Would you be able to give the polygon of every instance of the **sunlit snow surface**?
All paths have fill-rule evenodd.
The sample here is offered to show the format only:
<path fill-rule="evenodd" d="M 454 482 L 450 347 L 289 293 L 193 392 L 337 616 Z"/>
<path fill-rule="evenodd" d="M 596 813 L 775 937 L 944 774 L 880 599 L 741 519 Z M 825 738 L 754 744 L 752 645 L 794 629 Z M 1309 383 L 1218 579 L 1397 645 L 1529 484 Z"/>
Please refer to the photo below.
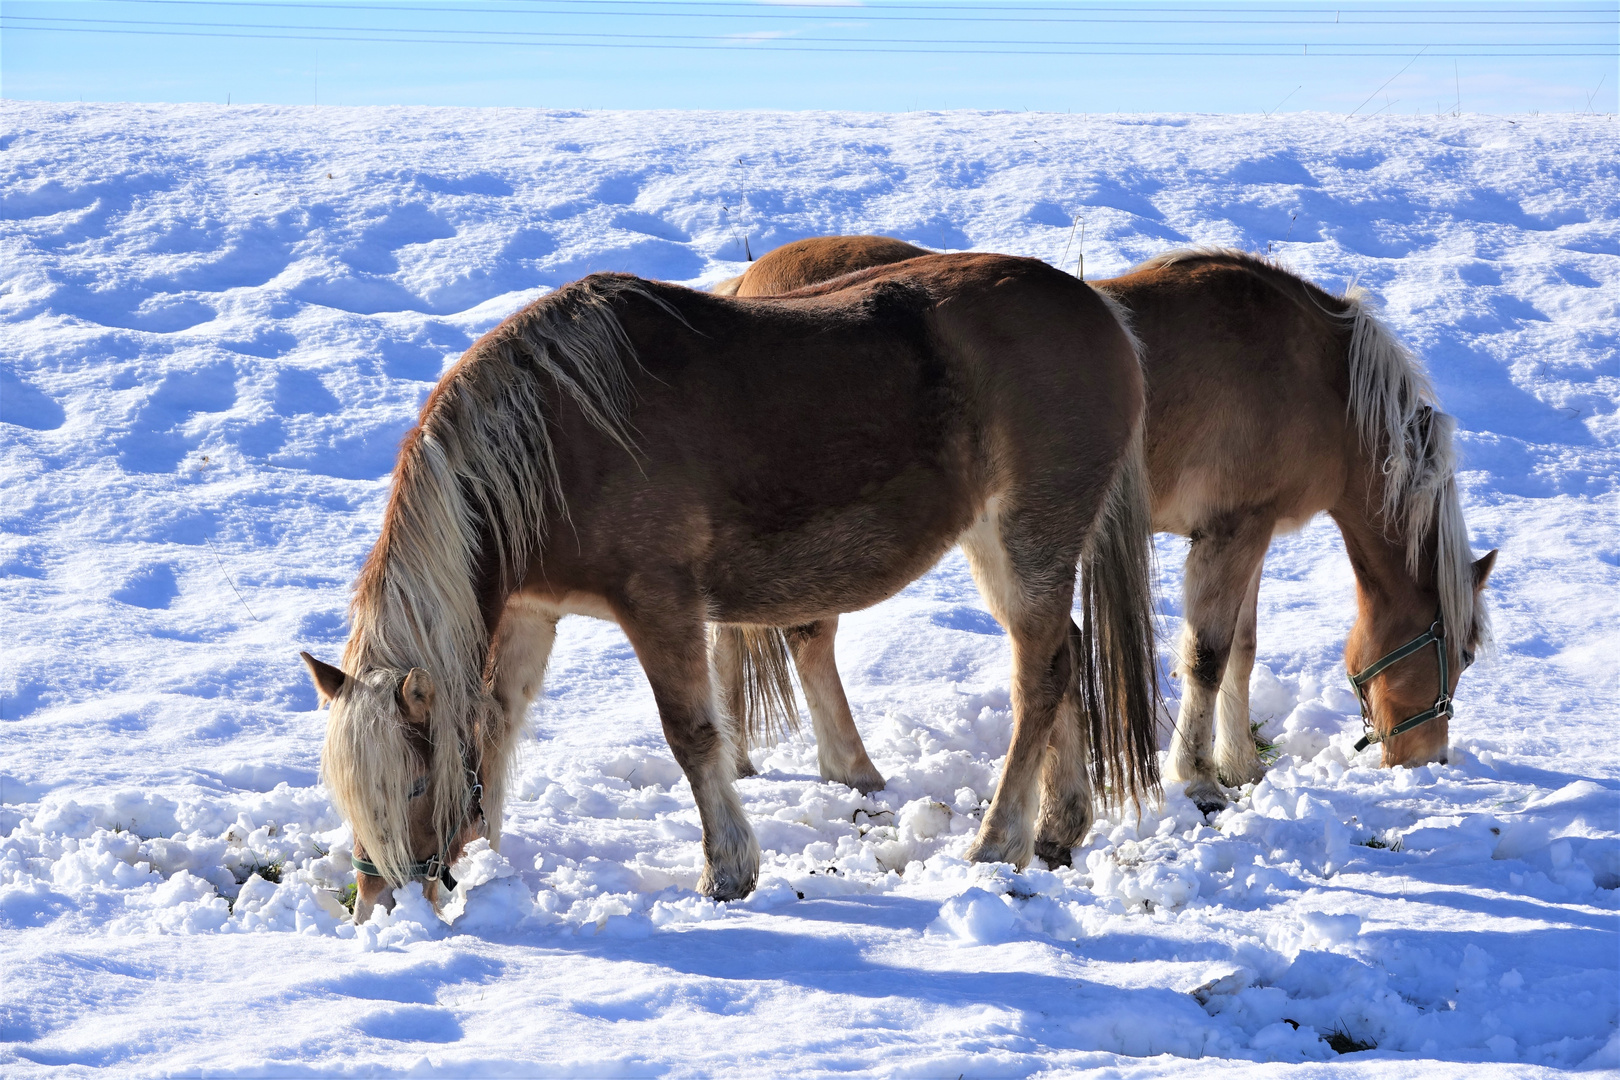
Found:
<path fill-rule="evenodd" d="M 40 105 L 7 103 L 0 117 L 0 430 L 4 438 L 0 898 L 0 1070 L 7 1074 L 1026 1075 L 1108 1066 L 1120 1075 L 1319 1070 L 1357 1060 L 1366 1075 L 1503 1075 L 1620 1067 L 1620 745 L 1616 722 L 1620 337 L 1620 127 L 1613 117 L 1424 118 L 613 113 Z M 1338 535 L 1323 521 L 1274 544 L 1262 593 L 1255 710 L 1284 753 L 1265 781 L 1208 824 L 1172 784 L 1161 807 L 1099 823 L 1069 871 L 961 862 L 1008 741 L 1007 648 L 955 553 L 894 600 L 844 620 L 838 648 L 858 720 L 890 787 L 872 798 L 820 782 L 803 736 L 754 755 L 763 775 L 739 785 L 765 854 L 759 891 L 726 907 L 700 898 L 697 818 L 628 645 L 612 626 L 568 619 L 517 775 L 502 857 L 478 847 L 442 922 L 414 892 L 388 917 L 356 930 L 330 892 L 347 880 L 348 837 L 316 779 L 323 724 L 296 650 L 338 658 L 347 588 L 377 531 L 393 449 L 440 371 L 485 328 L 549 287 L 606 268 L 706 285 L 742 270 L 742 257 L 806 235 L 880 231 L 932 247 L 1032 254 L 1099 278 L 1170 247 L 1217 243 L 1266 252 L 1333 290 L 1358 277 L 1432 367 L 1444 404 L 1461 418 L 1465 503 L 1475 549 L 1502 548 L 1490 589 L 1499 648 L 1463 677 L 1449 765 L 1387 772 L 1350 747 L 1360 728 L 1338 656 L 1355 600 Z M 1164 634 L 1176 631 L 1181 541 L 1160 542 Z M 1376 1049 L 1342 1059 L 1323 1037 L 1335 1031 Z M 250 874 L 279 863 L 279 886 Z"/>

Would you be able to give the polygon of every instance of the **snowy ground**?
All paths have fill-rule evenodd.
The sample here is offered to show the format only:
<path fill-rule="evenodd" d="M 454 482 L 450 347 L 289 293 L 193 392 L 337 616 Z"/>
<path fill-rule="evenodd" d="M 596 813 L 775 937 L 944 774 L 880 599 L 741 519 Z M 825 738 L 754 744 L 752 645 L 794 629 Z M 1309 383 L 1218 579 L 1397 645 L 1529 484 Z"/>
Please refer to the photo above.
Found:
<path fill-rule="evenodd" d="M 1620 570 L 1620 126 L 1609 116 L 1423 118 L 611 113 L 5 104 L 0 120 L 0 400 L 4 657 L 0 664 L 0 1069 L 7 1074 L 980 1075 L 1312 1072 L 1354 1064 L 1358 1075 L 1503 1075 L 1620 1067 L 1620 752 L 1614 700 Z M 859 723 L 890 787 L 872 798 L 815 780 L 813 749 L 799 739 L 755 755 L 764 775 L 740 785 L 766 855 L 759 892 L 725 907 L 697 897 L 697 819 L 628 646 L 612 626 L 569 619 L 520 769 L 503 856 L 472 854 L 445 925 L 417 899 L 358 931 L 331 897 L 347 875 L 347 837 L 316 779 L 324 723 L 295 652 L 340 653 L 346 589 L 377 530 L 393 448 L 439 372 L 475 335 L 542 290 L 600 268 L 705 284 L 740 271 L 742 257 L 806 235 L 877 230 L 934 247 L 1028 253 L 1103 277 L 1163 249 L 1197 243 L 1268 250 L 1332 289 L 1358 274 L 1432 366 L 1444 402 L 1464 427 L 1465 501 L 1476 550 L 1503 549 L 1490 589 L 1500 648 L 1464 676 L 1449 766 L 1387 771 L 1350 749 L 1359 727 L 1338 654 L 1354 608 L 1350 567 L 1325 521 L 1274 544 L 1262 594 L 1256 709 L 1285 752 L 1266 780 L 1208 825 L 1173 784 L 1145 818 L 1101 822 L 1070 871 L 969 866 L 960 860 L 1007 745 L 1007 649 L 955 553 L 893 601 L 846 619 L 838 647 Z M 1175 631 L 1181 543 L 1161 543 L 1165 634 Z M 1335 1032 L 1375 1048 L 1342 1059 L 1323 1037 Z"/>

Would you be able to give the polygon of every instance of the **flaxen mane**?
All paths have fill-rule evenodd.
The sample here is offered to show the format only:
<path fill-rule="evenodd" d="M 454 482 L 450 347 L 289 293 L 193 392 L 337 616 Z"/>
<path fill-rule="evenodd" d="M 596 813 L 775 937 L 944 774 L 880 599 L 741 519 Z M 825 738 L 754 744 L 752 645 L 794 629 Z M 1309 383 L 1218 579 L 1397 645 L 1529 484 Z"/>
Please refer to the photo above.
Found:
<path fill-rule="evenodd" d="M 474 345 L 434 392 L 401 449 L 381 536 L 357 580 L 350 610 L 352 631 L 341 667 L 361 684 L 331 713 L 322 770 L 333 799 L 355 830 L 356 839 L 389 880 L 403 881 L 414 856 L 409 848 L 407 806 L 415 759 L 423 759 L 434 801 L 433 820 L 441 838 L 456 831 L 468 799 L 467 768 L 482 769 L 486 815 L 498 822 L 508 766 L 510 740 L 502 737 L 505 720 L 483 677 L 489 647 L 488 629 L 475 589 L 482 575 L 493 572 L 509 583 L 517 577 L 546 531 L 548 514 L 566 517 L 548 420 L 565 398 L 629 452 L 632 444 L 626 416 L 633 398 L 629 373 L 635 355 L 613 308 L 616 298 L 632 292 L 653 299 L 635 280 L 598 275 L 560 289 L 508 319 Z M 406 673 L 415 666 L 428 671 L 436 691 L 424 732 L 407 730 L 393 701 Z"/>
<path fill-rule="evenodd" d="M 1381 518 L 1404 544 L 1408 571 L 1420 581 L 1427 537 L 1435 535 L 1436 584 L 1442 619 L 1454 658 L 1472 642 L 1483 644 L 1489 640 L 1489 616 L 1474 587 L 1470 550 L 1456 482 L 1455 419 L 1439 410 L 1432 385 L 1420 361 L 1381 320 L 1376 298 L 1353 282 L 1341 297 L 1334 297 L 1268 259 L 1228 249 L 1188 249 L 1159 255 L 1133 268 L 1132 273 L 1195 260 L 1239 262 L 1303 290 L 1314 305 L 1349 334 L 1346 350 L 1350 388 L 1348 409 L 1364 447 L 1380 458 L 1383 475 Z"/>

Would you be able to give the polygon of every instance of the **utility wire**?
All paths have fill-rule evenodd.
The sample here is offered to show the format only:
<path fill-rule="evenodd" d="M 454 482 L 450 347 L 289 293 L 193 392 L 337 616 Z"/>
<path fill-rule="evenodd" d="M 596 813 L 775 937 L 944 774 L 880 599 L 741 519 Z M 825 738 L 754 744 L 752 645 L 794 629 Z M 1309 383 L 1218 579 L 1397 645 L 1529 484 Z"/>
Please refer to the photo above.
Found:
<path fill-rule="evenodd" d="M 424 34 L 447 32 L 443 30 L 363 26 L 193 22 L 177 23 L 154 20 L 124 20 L 23 16 L 3 16 L 7 20 L 16 20 L 108 26 L 192 27 L 210 29 L 309 31 L 352 33 Z M 791 41 L 822 44 L 921 45 L 975 44 L 981 46 L 1113 47 L 1198 46 L 1198 42 L 1126 41 L 1062 41 L 1019 39 L 987 39 L 972 43 L 938 38 L 863 38 L 794 36 Z M 741 44 L 769 44 L 786 39 L 741 37 L 737 35 L 662 34 L 629 34 L 587 31 L 518 31 L 502 30 L 448 30 L 459 37 L 508 39 L 515 36 L 572 39 L 587 38 L 620 41 L 689 41 L 734 42 Z M 1472 42 L 1436 43 L 1366 42 L 1236 41 L 1211 42 L 1211 47 L 1297 49 L 1312 45 L 1336 48 L 1380 48 L 1397 51 L 1401 55 L 1414 48 L 1457 47 L 1520 49 L 1527 46 L 1516 42 Z M 1590 42 L 1539 42 L 1533 47 L 1562 48 L 1590 47 Z"/>
<path fill-rule="evenodd" d="M 1403 14 L 1488 15 L 1502 13 L 1533 15 L 1556 14 L 1594 14 L 1604 9 L 1604 5 L 1552 9 L 1538 5 L 1476 8 L 1440 7 L 1347 8 L 1332 5 L 1298 8 L 1280 8 L 1256 5 L 1232 7 L 1143 5 L 1117 6 L 1087 5 L 918 4 L 841 4 L 774 2 L 770 6 L 780 9 L 801 9 L 830 17 L 902 11 L 980 11 L 1002 13 L 1013 11 L 1052 13 L 1080 12 L 1151 13 L 1293 14 L 1333 15 L 1337 22 L 1346 14 Z M 565 3 L 603 11 L 615 8 L 717 8 L 757 12 L 760 0 L 537 0 L 550 5 Z M 385 5 L 351 4 L 290 0 L 102 0 L 106 2 L 199 6 L 319 8 L 354 7 L 385 9 Z M 532 4 L 535 0 L 512 0 L 500 11 L 523 11 L 519 3 Z"/>
<path fill-rule="evenodd" d="M 712 38 L 709 44 L 667 44 L 661 35 L 657 41 L 624 40 L 610 41 L 545 40 L 536 35 L 517 41 L 518 34 L 506 33 L 497 38 L 447 38 L 356 36 L 352 34 L 287 33 L 245 33 L 175 29 L 150 30 L 72 26 L 20 26 L 11 21 L 16 17 L 0 15 L 0 27 L 10 30 L 49 33 L 90 33 L 137 36 L 177 36 L 219 39 L 277 40 L 548 48 L 634 49 L 664 51 L 739 51 L 882 55 L 1070 56 L 1225 57 L 1285 57 L 1298 55 L 1292 45 L 1267 46 L 1265 52 L 1253 48 L 1237 51 L 1220 44 L 1205 49 L 1127 48 L 1105 49 L 1088 48 L 1076 49 L 986 48 L 982 45 L 966 48 L 916 48 L 862 47 L 858 44 L 805 46 L 788 43 L 794 39 Z M 1607 57 L 1620 55 L 1620 48 L 1597 52 L 1477 52 L 1443 51 L 1428 54 L 1439 57 L 1514 59 L 1540 57 Z M 1385 57 L 1405 55 L 1410 46 L 1371 51 L 1346 51 L 1327 46 L 1314 55 L 1324 57 Z M 424 34 L 445 31 L 419 31 Z"/>
<path fill-rule="evenodd" d="M 803 13 L 760 10 L 760 4 L 672 4 L 649 0 L 623 0 L 610 6 L 579 6 L 588 0 L 563 0 L 567 6 L 521 7 L 452 7 L 350 3 L 306 3 L 293 0 L 246 0 L 240 3 L 224 3 L 219 0 L 101 0 L 110 3 L 196 7 L 242 7 L 329 11 L 349 10 L 383 12 L 656 18 L 664 19 L 847 20 L 856 15 L 865 22 L 1006 22 L 1175 25 L 1230 25 L 1391 26 L 1458 25 L 1459 19 L 1338 19 L 1339 12 L 1330 10 L 1313 19 L 1278 19 L 1272 9 L 1104 8 L 988 8 L 981 6 L 908 5 L 904 9 L 864 7 L 856 8 L 803 5 L 811 9 Z M 1529 19 L 1470 19 L 1467 25 L 1482 26 L 1611 25 L 1616 19 L 1549 20 L 1547 14 L 1596 14 L 1592 9 L 1409 9 L 1414 14 L 1527 15 Z M 1177 14 L 1183 12 L 1254 13 L 1264 19 L 1200 18 L 1146 19 L 1144 14 Z M 1131 17 L 1009 16 L 1008 11 L 1063 12 L 1131 12 Z M 995 11 L 984 15 L 891 14 L 931 9 L 955 12 Z M 691 6 L 728 7 L 737 11 L 655 10 Z M 1368 13 L 1390 13 L 1386 8 Z"/>

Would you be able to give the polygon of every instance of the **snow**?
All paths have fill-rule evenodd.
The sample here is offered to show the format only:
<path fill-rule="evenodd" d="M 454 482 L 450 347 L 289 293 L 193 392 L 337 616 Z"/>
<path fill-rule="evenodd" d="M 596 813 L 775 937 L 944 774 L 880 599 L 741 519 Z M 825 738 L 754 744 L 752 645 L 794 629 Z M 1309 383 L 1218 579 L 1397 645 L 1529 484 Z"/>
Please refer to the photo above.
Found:
<path fill-rule="evenodd" d="M 5 495 L 0 517 L 6 652 L 0 664 L 0 1064 L 7 1074 L 815 1075 L 1312 1074 L 1521 1076 L 1620 1068 L 1620 743 L 1615 729 L 1620 404 L 1620 142 L 1614 117 L 1077 116 L 1009 113 L 801 114 L 57 105 L 6 102 L 0 137 L 0 405 Z M 761 751 L 741 792 L 765 854 L 758 891 L 722 906 L 692 892 L 700 871 L 696 814 L 626 640 L 608 624 L 568 619 L 516 778 L 501 855 L 475 844 L 441 914 L 409 886 L 393 912 L 355 928 L 338 902 L 350 841 L 317 779 L 324 720 L 295 652 L 340 653 L 347 586 L 377 532 L 393 449 L 440 371 L 481 331 L 545 289 L 601 268 L 707 285 L 742 270 L 742 257 L 802 236 L 869 230 L 940 247 L 1027 253 L 1104 277 L 1169 247 L 1214 243 L 1267 251 L 1332 289 L 1358 277 L 1431 366 L 1443 403 L 1460 418 L 1465 507 L 1476 550 L 1503 549 L 1490 586 L 1498 648 L 1462 678 L 1448 765 L 1386 771 L 1352 747 L 1360 727 L 1339 654 L 1353 611 L 1353 580 L 1335 531 L 1323 520 L 1274 543 L 1263 585 L 1253 707 L 1282 754 L 1266 777 L 1210 822 L 1170 783 L 1162 803 L 1100 821 L 1068 869 L 970 865 L 961 858 L 994 785 L 1008 738 L 1007 648 L 956 553 L 891 601 L 844 619 L 838 655 L 862 733 L 889 786 L 872 797 L 820 781 L 806 736 Z M 1164 634 L 1177 630 L 1182 541 L 1160 540 Z M 1341 1059 L 1327 1036 L 1376 1047 Z"/>

